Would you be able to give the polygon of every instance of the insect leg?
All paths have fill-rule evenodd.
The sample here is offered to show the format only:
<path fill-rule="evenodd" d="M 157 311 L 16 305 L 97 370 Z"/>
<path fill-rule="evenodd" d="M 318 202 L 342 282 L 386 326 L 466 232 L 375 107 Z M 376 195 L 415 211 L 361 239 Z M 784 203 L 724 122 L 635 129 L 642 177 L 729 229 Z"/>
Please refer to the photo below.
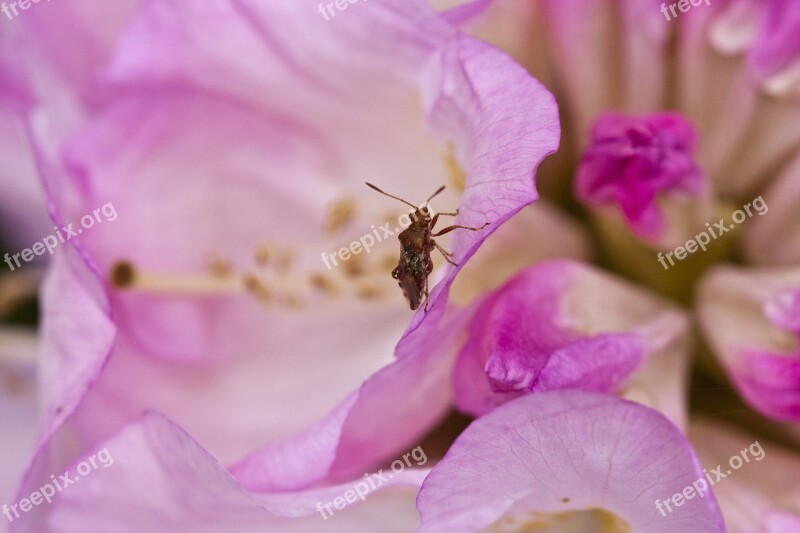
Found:
<path fill-rule="evenodd" d="M 451 254 L 444 249 L 434 241 L 432 241 L 434 245 L 438 250 L 451 265 L 458 266 L 458 264 L 453 261 L 452 258 L 452 254 Z"/>
<path fill-rule="evenodd" d="M 458 214 L 458 209 L 456 212 L 452 213 L 436 213 L 433 217 L 430 223 L 429 228 L 432 230 L 436 224 L 440 215 L 451 216 L 457 216 Z"/>
<path fill-rule="evenodd" d="M 473 231 L 477 231 L 481 230 L 490 224 L 488 221 L 483 226 L 479 227 L 469 227 L 457 225 L 450 226 L 444 229 L 439 232 L 431 235 L 434 237 L 440 236 L 450 232 L 456 229 L 465 229 Z"/>
<path fill-rule="evenodd" d="M 428 276 L 426 276 L 425 279 L 424 295 L 425 299 L 425 313 L 427 313 L 428 309 L 429 301 L 428 303 L 429 298 L 428 281 Z"/>

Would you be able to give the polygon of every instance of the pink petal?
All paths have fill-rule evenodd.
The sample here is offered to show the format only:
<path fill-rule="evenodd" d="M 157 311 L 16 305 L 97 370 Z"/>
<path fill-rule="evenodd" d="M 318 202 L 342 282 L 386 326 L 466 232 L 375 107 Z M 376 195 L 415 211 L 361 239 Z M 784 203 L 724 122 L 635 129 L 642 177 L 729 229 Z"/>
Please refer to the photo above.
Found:
<path fill-rule="evenodd" d="M 673 197 L 702 196 L 706 190 L 706 178 L 693 159 L 698 142 L 693 125 L 678 113 L 662 113 L 628 116 L 615 113 L 607 113 L 600 116 L 594 124 L 591 141 L 583 156 L 576 177 L 576 193 L 583 202 L 592 205 L 612 205 L 620 209 L 632 231 L 649 240 L 657 240 L 664 235 L 666 222 L 657 201 L 664 196 Z"/>
<path fill-rule="evenodd" d="M 524 207 L 538 198 L 535 181 L 536 170 L 543 159 L 556 150 L 559 144 L 560 130 L 555 102 L 551 94 L 508 57 L 475 40 L 461 38 L 444 50 L 426 73 L 426 99 L 429 124 L 438 134 L 454 138 L 461 149 L 458 159 L 466 162 L 467 173 L 466 186 L 459 208 L 461 214 L 455 223 L 479 228 L 489 221 L 492 225 L 479 232 L 464 231 L 455 234 L 450 247 L 458 266 L 446 272 L 445 278 L 434 287 L 430 295 L 431 307 L 429 315 L 418 311 L 397 348 L 398 354 L 403 352 L 402 342 L 414 334 L 424 335 L 424 327 L 434 327 L 446 303 L 450 286 L 466 262 L 493 231 Z M 470 90 L 457 90 L 468 85 Z M 420 327 L 426 319 L 429 325 Z"/>
<path fill-rule="evenodd" d="M 754 35 L 760 30 L 762 8 L 768 3 L 760 0 L 738 0 L 730 2 L 715 2 L 692 9 L 691 16 L 682 16 L 678 52 L 679 106 L 697 125 L 704 141 L 701 150 L 700 161 L 717 189 L 726 197 L 751 198 L 771 180 L 776 170 L 795 153 L 800 143 L 800 132 L 795 126 L 799 112 L 789 99 L 764 95 L 760 84 L 755 83 L 746 63 L 747 59 L 740 51 L 752 44 Z M 737 113 L 730 113 L 730 109 L 737 109 Z M 733 59 L 728 55 L 735 51 Z"/>
<path fill-rule="evenodd" d="M 717 481 L 717 473 L 710 478 L 715 481 L 713 489 L 730 533 L 749 533 L 757 531 L 767 533 L 794 533 L 800 523 L 800 511 L 793 496 L 797 487 L 797 480 L 800 475 L 800 458 L 797 453 L 767 440 L 708 419 L 693 420 L 689 433 L 689 438 L 695 446 L 699 458 L 704 467 L 710 471 L 721 466 L 720 472 L 726 477 Z"/>
<path fill-rule="evenodd" d="M 698 311 L 703 331 L 715 354 L 747 402 L 765 415 L 779 420 L 800 421 L 800 354 L 797 349 L 798 332 L 788 326 L 793 317 L 783 315 L 779 303 L 788 296 L 793 301 L 800 289 L 800 270 L 795 268 L 751 270 L 719 267 L 710 272 L 700 285 Z"/>
<path fill-rule="evenodd" d="M 412 447 L 447 414 L 453 398 L 450 383 L 454 354 L 452 347 L 470 315 L 464 312 L 441 327 L 435 336 L 427 339 L 424 345 L 410 352 L 374 374 L 350 397 L 318 424 L 299 435 L 257 451 L 233 468 L 232 472 L 243 485 L 253 490 L 290 490 L 305 487 L 325 477 L 337 480 L 354 476 L 381 463 Z"/>
<path fill-rule="evenodd" d="M 725 531 L 716 501 L 710 492 L 686 501 L 670 513 L 658 511 L 655 502 L 667 500 L 704 476 L 691 446 L 676 427 L 656 411 L 609 396 L 576 391 L 557 391 L 518 398 L 475 421 L 455 442 L 446 456 L 427 477 L 418 497 L 418 505 L 422 518 L 420 533 L 454 531 L 476 531 L 504 519 L 510 523 L 531 521 L 537 513 L 556 514 L 592 509 L 605 510 L 626 522 L 632 531 L 665 532 L 694 532 Z"/>
<path fill-rule="evenodd" d="M 588 231 L 578 220 L 566 214 L 552 202 L 546 199 L 539 199 L 534 204 L 525 208 L 499 228 L 480 248 L 454 281 L 451 292 L 452 300 L 464 306 L 482 295 L 497 289 L 516 274 L 534 264 L 548 259 L 565 258 L 589 261 L 593 255 Z"/>
<path fill-rule="evenodd" d="M 0 94 L 0 229 L 4 242 L 15 247 L 7 251 L 12 254 L 20 252 L 53 231 L 45 205 L 45 194 L 36 172 L 29 142 L 26 137 L 24 123 L 13 105 L 4 105 Z M 10 265 L 2 264 L 3 269 L 10 268 L 19 269 L 12 257 Z M 37 262 L 42 264 L 42 259 L 37 258 Z"/>
<path fill-rule="evenodd" d="M 602 2 L 585 2 L 581 0 L 547 0 L 543 5 L 548 30 L 552 38 L 551 44 L 554 48 L 552 60 L 557 72 L 560 85 L 565 89 L 572 118 L 575 122 L 575 132 L 581 140 L 597 115 L 606 109 L 618 109 L 628 112 L 643 112 L 659 108 L 663 97 L 665 71 L 661 57 L 665 52 L 669 30 L 657 10 L 648 9 L 651 5 L 635 0 L 620 1 L 617 10 Z M 623 50 L 625 55 L 609 55 L 607 50 Z"/>
<path fill-rule="evenodd" d="M 111 3 L 100 0 L 85 0 L 79 3 L 49 3 L 45 6 L 37 6 L 20 13 L 18 22 L 23 25 L 27 43 L 34 43 L 38 56 L 36 60 L 65 82 L 88 102 L 93 100 L 92 91 L 100 68 L 108 62 L 121 31 L 136 9 L 143 2 L 139 0 L 119 0 Z M 53 94 L 41 94 L 41 98 L 52 98 Z M 26 54 L 32 53 L 25 49 Z"/>
<path fill-rule="evenodd" d="M 671 400 L 682 397 L 686 351 L 681 349 L 687 329 L 686 318 L 668 304 L 639 289 L 620 282 L 582 264 L 563 261 L 551 261 L 527 269 L 479 304 L 477 313 L 469 328 L 470 337 L 460 350 L 454 374 L 456 403 L 461 410 L 478 416 L 521 394 L 564 388 L 606 392 L 623 392 L 643 367 L 650 366 L 650 356 L 657 356 L 653 363 L 661 369 L 657 379 L 647 371 L 648 378 L 637 382 L 635 389 L 649 388 L 662 391 L 649 399 L 659 398 L 655 407 L 662 408 L 678 423 L 682 423 L 684 407 L 681 400 L 676 404 Z M 672 371 L 663 373 L 665 356 L 671 361 Z M 669 385 L 666 389 L 664 376 L 671 376 Z M 619 302 L 618 306 L 609 306 L 607 302 Z"/>
<path fill-rule="evenodd" d="M 754 207 L 753 211 L 759 215 L 752 217 L 744 228 L 743 245 L 748 262 L 760 265 L 773 266 L 787 266 L 800 263 L 800 215 L 796 207 L 800 199 L 800 158 L 796 158 L 778 176 L 773 184 L 762 194 L 752 201 Z"/>
<path fill-rule="evenodd" d="M 359 499 L 324 519 L 316 508 L 340 497 L 364 480 L 362 476 L 337 486 L 296 493 L 255 494 L 246 492 L 213 457 L 179 427 L 161 415 L 152 412 L 144 415 L 141 421 L 130 424 L 92 451 L 55 472 L 68 471 L 70 479 L 80 480 L 57 491 L 51 504 L 37 507 L 14 522 L 14 527 L 26 531 L 44 528 L 52 532 L 165 531 L 284 531 L 288 532 L 323 531 L 375 531 L 383 521 L 396 522 L 399 531 L 411 530 L 418 520 L 413 499 L 426 472 L 410 468 L 375 479 L 376 490 L 370 490 L 363 503 Z M 94 462 L 98 465 L 78 479 L 78 462 L 88 460 L 88 455 L 103 455 Z"/>

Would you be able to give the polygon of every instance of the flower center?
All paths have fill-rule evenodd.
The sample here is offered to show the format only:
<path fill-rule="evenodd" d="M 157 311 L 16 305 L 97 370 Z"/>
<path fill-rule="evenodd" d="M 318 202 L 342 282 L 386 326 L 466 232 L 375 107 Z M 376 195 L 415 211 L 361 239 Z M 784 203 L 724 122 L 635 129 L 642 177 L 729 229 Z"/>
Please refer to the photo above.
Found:
<path fill-rule="evenodd" d="M 344 198 L 332 203 L 324 222 L 322 239 L 310 239 L 306 242 L 279 243 L 275 242 L 256 244 L 248 261 L 238 262 L 218 252 L 211 252 L 201 274 L 153 272 L 143 268 L 130 259 L 119 259 L 110 270 L 110 283 L 117 289 L 164 294 L 203 295 L 247 294 L 265 305 L 297 310 L 334 301 L 339 305 L 348 301 L 361 302 L 376 302 L 392 298 L 400 304 L 402 296 L 391 276 L 392 269 L 397 265 L 400 251 L 397 236 L 410 222 L 408 213 L 401 211 L 359 217 L 360 210 L 354 199 Z M 320 250 L 310 255 L 302 255 L 310 250 Z M 234 267 L 244 262 L 245 267 Z"/>

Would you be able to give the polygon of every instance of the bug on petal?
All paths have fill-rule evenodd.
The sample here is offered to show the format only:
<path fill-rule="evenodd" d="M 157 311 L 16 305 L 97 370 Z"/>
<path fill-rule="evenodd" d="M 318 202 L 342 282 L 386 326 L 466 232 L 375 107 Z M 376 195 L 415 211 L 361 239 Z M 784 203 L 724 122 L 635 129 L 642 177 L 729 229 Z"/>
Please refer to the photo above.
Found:
<path fill-rule="evenodd" d="M 440 215 L 453 216 L 458 215 L 458 210 L 453 213 L 438 213 L 431 217 L 428 205 L 431 200 L 445 189 L 443 185 L 426 200 L 424 207 L 417 207 L 403 199 L 385 192 L 373 184 L 366 182 L 367 186 L 382 194 L 405 203 L 414 209 L 411 225 L 401 232 L 398 237 L 401 244 L 400 258 L 397 266 L 392 270 L 392 276 L 398 283 L 412 310 L 418 309 L 423 299 L 425 300 L 425 311 L 428 311 L 428 297 L 429 293 L 428 278 L 433 269 L 433 265 L 430 254 L 436 248 L 451 265 L 458 266 L 453 260 L 451 254 L 441 247 L 434 239 L 456 229 L 466 229 L 472 231 L 480 231 L 491 223 L 487 222 L 482 227 L 470 227 L 458 225 L 449 226 L 436 233 L 432 233 Z"/>

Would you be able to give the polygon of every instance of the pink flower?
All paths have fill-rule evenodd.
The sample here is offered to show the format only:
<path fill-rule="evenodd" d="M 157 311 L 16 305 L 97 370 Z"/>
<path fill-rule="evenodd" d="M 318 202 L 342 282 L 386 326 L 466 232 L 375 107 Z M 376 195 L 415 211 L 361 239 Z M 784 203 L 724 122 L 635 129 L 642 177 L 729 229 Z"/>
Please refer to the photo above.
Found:
<path fill-rule="evenodd" d="M 639 236 L 656 240 L 663 234 L 666 222 L 656 202 L 658 195 L 701 195 L 705 187 L 704 176 L 692 158 L 696 143 L 696 136 L 691 124 L 678 114 L 660 114 L 638 117 L 608 114 L 599 117 L 593 129 L 592 142 L 584 154 L 576 178 L 576 194 L 584 203 L 596 205 L 618 204 L 630 228 Z"/>
<path fill-rule="evenodd" d="M 26 113 L 24 123 L 55 224 L 65 224 L 111 202 L 119 218 L 75 236 L 54 259 L 42 290 L 41 363 L 42 432 L 16 500 L 29 496 L 60 472 L 75 472 L 103 449 L 114 461 L 10 524 L 17 531 L 126 531 L 175 530 L 376 531 L 396 523 L 398 530 L 445 531 L 535 528 L 558 521 L 563 530 L 726 531 L 722 517 L 736 521 L 736 494 L 753 500 L 747 523 L 766 531 L 790 531 L 798 524 L 796 498 L 763 506 L 763 481 L 722 500 L 697 485 L 718 455 L 704 433 L 682 434 L 700 401 L 688 380 L 738 392 L 752 411 L 735 406 L 776 434 L 798 420 L 798 308 L 797 130 L 795 11 L 788 3 L 742 0 L 703 6 L 666 23 L 656 3 L 571 0 L 471 2 L 438 13 L 422 0 L 376 0 L 330 4 L 244 0 L 100 3 L 32 11 L 20 22 L 21 56 L 0 58 L 4 97 Z M 446 184 L 433 203 L 440 225 L 470 226 L 438 236 L 428 300 L 412 315 L 390 273 L 398 261 L 396 216 Z M 424 463 L 394 468 L 404 451 L 436 447 Z M 707 369 L 706 345 L 736 389 Z M 403 205 L 364 186 L 365 180 L 412 203 Z M 539 166 L 559 145 L 562 123 L 567 134 L 558 156 Z M 460 31 L 463 25 L 511 55 Z M 355 495 L 374 476 L 368 498 Z"/>
<path fill-rule="evenodd" d="M 362 450 L 330 450 L 318 442 L 300 462 L 276 451 L 277 470 L 241 460 L 250 452 L 268 444 L 278 448 L 309 426 L 326 434 L 340 430 L 321 418 L 345 397 L 335 416 L 347 416 L 358 384 L 386 364 L 406 322 L 407 307 L 384 265 L 389 243 L 328 273 L 319 256 L 358 238 L 389 213 L 394 217 L 404 208 L 364 187 L 365 179 L 418 202 L 446 181 L 449 193 L 435 199 L 442 212 L 460 208 L 455 224 L 489 227 L 482 231 L 453 233 L 447 248 L 460 266 L 440 269 L 432 286 L 429 311 L 419 310 L 408 331 L 441 320 L 452 280 L 486 237 L 537 196 L 533 177 L 538 163 L 558 146 L 559 129 L 554 101 L 546 90 L 505 55 L 461 33 L 421 2 L 377 2 L 352 6 L 346 16 L 327 21 L 316 14 L 316 3 L 270 4 L 230 0 L 204 4 L 146 2 L 137 8 L 107 56 L 101 53 L 62 77 L 75 99 L 65 108 L 48 94 L 38 95 L 44 122 L 33 129 L 39 161 L 57 222 L 78 219 L 100 203 L 113 202 L 119 219 L 81 234 L 56 258 L 43 291 L 43 365 L 44 433 L 18 498 L 42 485 L 51 473 L 73 468 L 99 448 L 107 448 L 116 462 L 47 507 L 37 507 L 14 522 L 15 529 L 46 527 L 54 531 L 148 529 L 169 523 L 192 527 L 198 507 L 218 501 L 210 528 L 233 525 L 244 507 L 251 509 L 244 528 L 279 526 L 288 518 L 309 517 L 292 528 L 319 523 L 315 499 L 341 490 L 318 483 L 351 482 L 409 441 L 419 439 L 443 415 L 444 403 L 410 426 L 399 426 L 403 441 L 372 434 L 377 446 L 364 451 L 366 420 L 340 431 Z M 173 508 L 159 498 L 159 512 L 116 515 L 117 497 L 142 510 L 156 503 L 154 489 L 173 494 L 193 490 Z M 408 521 L 413 502 L 407 497 L 375 502 Z M 104 489 L 134 471 L 147 472 L 130 490 L 115 494 Z M 369 531 L 368 506 L 347 523 Z M 79 438 L 77 452 L 58 454 L 68 434 Z M 409 471 L 402 484 L 420 486 L 420 473 Z M 421 383 L 407 372 L 405 394 Z M 91 500 L 91 518 L 80 510 Z M 47 49 L 46 59 L 65 50 Z M 358 409 L 381 409 L 379 402 Z"/>

